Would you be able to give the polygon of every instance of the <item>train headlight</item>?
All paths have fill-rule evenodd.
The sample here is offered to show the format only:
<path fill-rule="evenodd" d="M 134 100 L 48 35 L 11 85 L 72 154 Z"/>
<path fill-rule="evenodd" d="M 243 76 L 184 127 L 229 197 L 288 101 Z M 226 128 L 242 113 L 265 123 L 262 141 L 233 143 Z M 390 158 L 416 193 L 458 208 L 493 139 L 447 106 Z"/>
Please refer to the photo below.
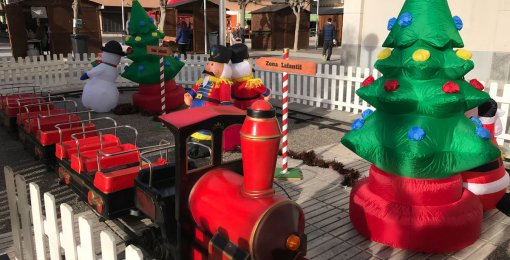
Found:
<path fill-rule="evenodd" d="M 292 234 L 287 238 L 286 243 L 286 248 L 292 251 L 296 251 L 300 247 L 301 243 L 301 240 L 299 236 L 294 234 Z"/>

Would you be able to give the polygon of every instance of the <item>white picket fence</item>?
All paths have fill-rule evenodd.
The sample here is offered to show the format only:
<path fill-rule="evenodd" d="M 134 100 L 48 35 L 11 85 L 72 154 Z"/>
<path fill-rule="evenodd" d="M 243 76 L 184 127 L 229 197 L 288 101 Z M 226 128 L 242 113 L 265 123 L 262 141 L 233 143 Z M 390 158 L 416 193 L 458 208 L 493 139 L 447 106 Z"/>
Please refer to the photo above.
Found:
<path fill-rule="evenodd" d="M 9 208 L 15 259 L 21 260 L 44 260 L 48 259 L 55 260 L 62 259 L 62 250 L 66 260 L 93 260 L 97 259 L 108 260 L 116 260 L 118 255 L 116 239 L 112 232 L 104 230 L 99 235 L 93 232 L 93 222 L 82 216 L 78 216 L 79 245 L 75 237 L 76 230 L 75 218 L 72 207 L 64 203 L 60 205 L 60 218 L 58 218 L 55 197 L 49 193 L 45 193 L 42 200 L 38 185 L 34 183 L 29 183 L 29 193 L 27 189 L 27 185 L 22 175 L 16 175 L 10 167 L 6 166 L 4 170 Z M 125 247 L 124 255 L 126 260 L 143 260 L 142 251 L 132 245 Z M 99 241 L 100 238 L 100 248 L 96 248 L 94 241 Z M 100 251 L 100 258 L 97 256 Z M 43 216 L 43 208 L 45 213 Z"/>
<path fill-rule="evenodd" d="M 338 110 L 358 114 L 369 107 L 367 103 L 359 98 L 355 93 L 361 86 L 361 82 L 370 75 L 378 78 L 381 74 L 376 70 L 349 67 L 327 64 L 317 64 L 317 76 L 311 76 L 291 74 L 289 80 L 289 97 L 291 102 L 333 110 Z M 42 56 L 16 60 L 12 58 L 0 58 L 0 82 L 8 83 L 15 82 L 34 82 L 50 90 L 74 90 L 83 88 L 84 82 L 79 80 L 80 76 L 91 67 L 90 62 L 96 58 L 95 54 L 85 55 L 84 60 L 75 60 L 70 54 L 65 57 L 62 55 Z M 510 84 L 501 85 L 496 82 L 483 83 L 487 86 L 486 90 L 499 104 L 500 108 L 507 114 L 502 120 L 504 133 L 497 138 L 500 145 L 510 145 L 510 133 L 508 121 L 510 114 Z M 186 65 L 176 77 L 176 82 L 186 87 L 191 87 L 201 75 L 208 56 L 203 55 L 188 55 L 189 59 L 185 61 Z M 255 76 L 261 78 L 266 86 L 272 89 L 274 98 L 282 99 L 282 76 L 280 72 L 261 70 L 256 67 L 253 59 L 255 71 Z M 119 76 L 117 81 L 120 86 L 135 86 L 136 84 Z M 119 73 L 132 61 L 123 59 L 119 67 Z"/>

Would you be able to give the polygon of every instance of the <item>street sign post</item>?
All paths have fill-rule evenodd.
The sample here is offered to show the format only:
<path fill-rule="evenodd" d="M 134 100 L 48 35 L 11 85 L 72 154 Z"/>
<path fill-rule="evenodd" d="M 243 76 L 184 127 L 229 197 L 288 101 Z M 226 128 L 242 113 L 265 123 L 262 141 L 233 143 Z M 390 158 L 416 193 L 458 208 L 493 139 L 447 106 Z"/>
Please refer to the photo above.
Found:
<path fill-rule="evenodd" d="M 288 105 L 289 73 L 309 75 L 316 76 L 316 63 L 312 62 L 297 60 L 289 60 L 289 49 L 284 49 L 283 59 L 262 57 L 257 60 L 256 63 L 258 68 L 264 70 L 279 71 L 283 72 L 282 101 L 282 168 L 276 168 L 274 178 L 282 180 L 302 180 L 303 178 L 301 171 L 297 168 L 288 168 Z"/>
<path fill-rule="evenodd" d="M 164 58 L 165 56 L 169 56 L 171 55 L 171 51 L 169 47 L 159 46 L 147 46 L 147 53 L 150 54 L 159 55 L 160 57 L 160 82 L 161 100 L 162 114 L 164 115 L 166 112 L 165 88 L 164 73 Z"/>

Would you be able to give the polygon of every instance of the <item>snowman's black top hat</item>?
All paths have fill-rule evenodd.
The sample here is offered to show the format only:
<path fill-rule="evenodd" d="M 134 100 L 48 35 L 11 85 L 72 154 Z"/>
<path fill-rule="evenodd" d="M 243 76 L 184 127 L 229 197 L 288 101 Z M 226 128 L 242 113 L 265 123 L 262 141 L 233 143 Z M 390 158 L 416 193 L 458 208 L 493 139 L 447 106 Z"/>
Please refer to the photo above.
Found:
<path fill-rule="evenodd" d="M 101 50 L 105 52 L 116 54 L 121 56 L 125 56 L 126 54 L 127 53 L 123 52 L 122 47 L 119 42 L 112 40 L 108 42 L 107 42 L 104 47 L 101 47 Z"/>
<path fill-rule="evenodd" d="M 230 61 L 232 54 L 232 50 L 224 46 L 220 45 L 215 45 L 210 48 L 210 56 L 208 60 L 210 61 L 222 63 L 227 63 Z"/>
<path fill-rule="evenodd" d="M 230 47 L 233 53 L 231 58 L 231 62 L 234 64 L 244 62 L 242 61 L 249 58 L 248 48 L 245 44 L 239 43 L 231 46 Z"/>

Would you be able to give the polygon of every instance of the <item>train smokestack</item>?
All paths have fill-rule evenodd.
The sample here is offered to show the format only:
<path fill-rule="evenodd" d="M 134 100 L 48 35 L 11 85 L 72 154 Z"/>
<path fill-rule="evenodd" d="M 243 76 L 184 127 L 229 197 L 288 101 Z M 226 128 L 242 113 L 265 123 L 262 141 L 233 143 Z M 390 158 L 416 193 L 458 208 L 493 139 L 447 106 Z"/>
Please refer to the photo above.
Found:
<path fill-rule="evenodd" d="M 244 176 L 243 191 L 245 195 L 256 198 L 274 195 L 273 182 L 274 174 L 279 146 L 281 137 L 281 131 L 277 120 L 275 116 L 275 110 L 268 101 L 260 100 L 253 103 L 251 107 L 247 109 L 247 116 L 242 126 L 240 133 Z"/>

